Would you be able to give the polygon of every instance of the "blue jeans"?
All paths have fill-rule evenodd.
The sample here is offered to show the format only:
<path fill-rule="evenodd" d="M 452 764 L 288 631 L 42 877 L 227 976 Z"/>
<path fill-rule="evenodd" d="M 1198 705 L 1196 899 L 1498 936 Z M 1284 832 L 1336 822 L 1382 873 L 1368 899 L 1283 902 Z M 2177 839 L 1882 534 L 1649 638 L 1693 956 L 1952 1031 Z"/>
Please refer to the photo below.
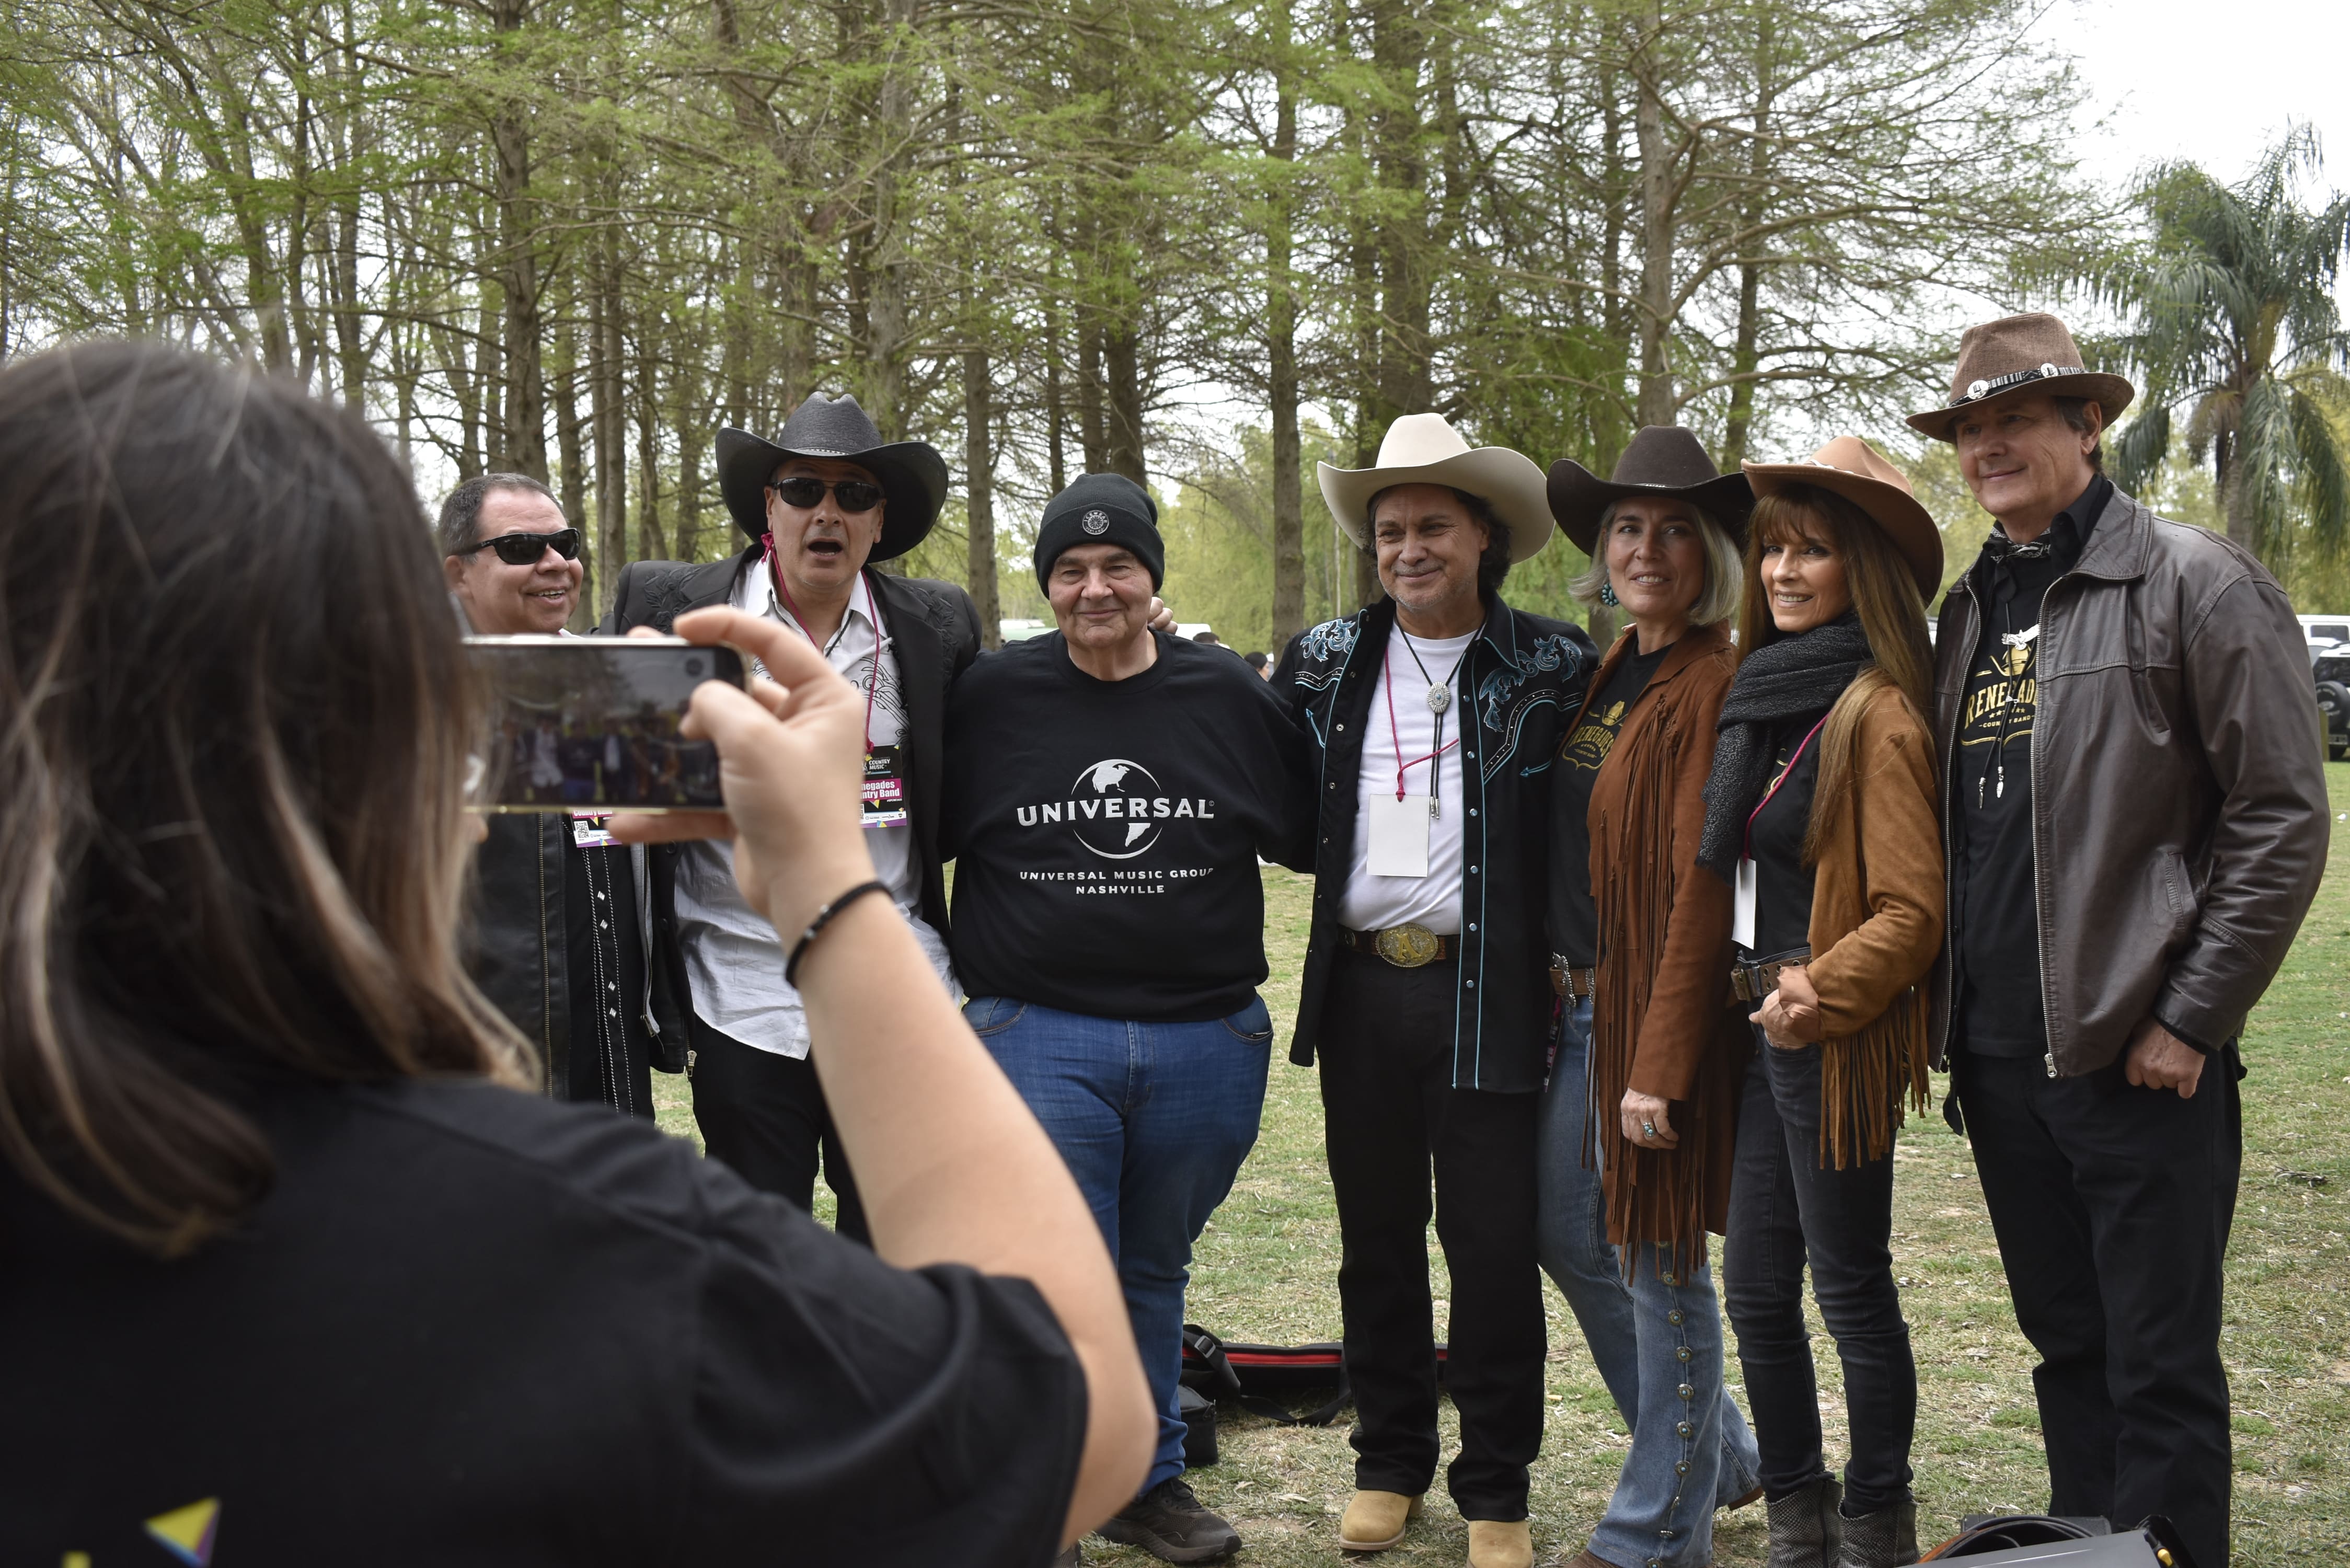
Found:
<path fill-rule="evenodd" d="M 1182 1473 L 1185 1428 L 1178 1403 L 1184 1303 L 1191 1249 L 1257 1138 L 1266 1084 L 1273 1025 L 1260 999 L 1227 1018 L 1201 1023 L 1156 1023 L 1096 1018 L 1004 998 L 972 997 L 964 1015 L 1058 1148 L 1094 1213 L 1119 1276 L 1143 1368 L 1159 1417 L 1159 1440 L 1144 1491 Z"/>
<path fill-rule="evenodd" d="M 1604 1127 L 1592 1127 L 1593 1168 L 1582 1159 L 1592 1007 L 1586 998 L 1565 1011 L 1557 1057 L 1544 1095 L 1537 1154 L 1539 1259 L 1577 1317 L 1594 1361 L 1633 1438 L 1605 1517 L 1592 1533 L 1589 1551 L 1621 1568 L 1693 1568 L 1710 1562 L 1713 1511 L 1752 1490 L 1761 1468 L 1755 1439 L 1723 1383 L 1721 1320 L 1707 1267 L 1678 1271 L 1648 1248 L 1627 1282 L 1617 1250 L 1607 1243 L 1599 1158 L 1607 1147 Z"/>

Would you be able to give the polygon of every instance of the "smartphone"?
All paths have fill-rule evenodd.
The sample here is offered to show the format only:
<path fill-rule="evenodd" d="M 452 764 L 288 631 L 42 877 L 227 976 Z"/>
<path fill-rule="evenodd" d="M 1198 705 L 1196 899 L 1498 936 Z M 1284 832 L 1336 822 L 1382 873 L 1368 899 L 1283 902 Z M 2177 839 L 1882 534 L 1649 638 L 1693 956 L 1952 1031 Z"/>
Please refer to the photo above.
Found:
<path fill-rule="evenodd" d="M 563 812 L 577 816 L 614 813 L 723 809 L 718 759 L 711 742 L 684 739 L 678 731 L 694 689 L 708 680 L 745 686 L 743 659 L 733 649 L 691 644 L 679 639 L 471 636 L 465 639 L 470 658 L 491 695 L 488 734 L 476 756 L 468 800 L 477 809 L 500 812 Z"/>

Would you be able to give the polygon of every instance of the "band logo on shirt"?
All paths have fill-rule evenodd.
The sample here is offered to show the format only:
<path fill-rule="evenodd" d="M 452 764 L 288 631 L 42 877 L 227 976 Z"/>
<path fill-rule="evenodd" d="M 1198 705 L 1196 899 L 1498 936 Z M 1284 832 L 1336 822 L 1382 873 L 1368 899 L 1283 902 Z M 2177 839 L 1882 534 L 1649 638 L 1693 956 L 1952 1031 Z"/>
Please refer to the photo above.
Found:
<path fill-rule="evenodd" d="M 1968 696 L 1959 727 L 1960 747 L 2012 742 L 2031 735 L 2036 712 L 2036 659 L 2038 625 L 2022 633 L 2006 634 L 1990 652 L 1986 668 L 1978 668 L 1970 685 L 1980 684 Z"/>
<path fill-rule="evenodd" d="M 1604 763 L 1620 731 L 1627 705 L 1624 701 L 1616 701 L 1607 711 L 1579 725 L 1562 748 L 1561 756 L 1569 767 L 1596 773 Z"/>
<path fill-rule="evenodd" d="M 1112 757 L 1087 766 L 1074 781 L 1066 799 L 1015 807 L 1015 816 L 1023 827 L 1066 823 L 1087 851 L 1106 860 L 1130 860 L 1148 852 L 1159 841 L 1165 822 L 1184 818 L 1213 819 L 1216 803 L 1211 798 L 1166 795 L 1155 775 L 1137 762 Z"/>

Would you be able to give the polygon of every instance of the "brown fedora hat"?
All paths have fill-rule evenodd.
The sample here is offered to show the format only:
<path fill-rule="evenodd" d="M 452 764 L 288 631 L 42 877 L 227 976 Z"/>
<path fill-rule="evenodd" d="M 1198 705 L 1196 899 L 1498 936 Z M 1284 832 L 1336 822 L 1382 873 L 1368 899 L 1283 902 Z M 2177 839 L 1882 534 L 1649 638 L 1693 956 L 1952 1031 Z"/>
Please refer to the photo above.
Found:
<path fill-rule="evenodd" d="M 2054 315 L 2031 312 L 1967 327 L 1960 343 L 1949 405 L 1908 417 L 1908 425 L 1933 439 L 1950 441 L 1958 416 L 1967 409 L 2008 394 L 2027 391 L 2087 399 L 2099 403 L 2108 426 L 2134 400 L 2137 389 L 2123 377 L 2087 370 L 2066 324 Z"/>
<path fill-rule="evenodd" d="M 1929 599 L 1941 585 L 1945 552 L 1938 525 L 1914 494 L 1907 477 L 1860 437 L 1840 435 L 1801 462 L 1743 463 L 1744 473 L 1758 498 L 1807 484 L 1829 492 L 1856 504 L 1887 535 L 1908 563 L 1923 596 Z"/>
<path fill-rule="evenodd" d="M 1592 554 L 1601 516 L 1615 501 L 1635 496 L 1685 498 L 1708 513 L 1742 545 L 1753 494 L 1743 473 L 1721 474 L 1693 432 L 1678 426 L 1642 427 L 1624 451 L 1608 480 L 1603 481 L 1573 460 L 1559 460 L 1549 471 L 1546 491 L 1549 506 L 1563 531 L 1587 556 Z"/>

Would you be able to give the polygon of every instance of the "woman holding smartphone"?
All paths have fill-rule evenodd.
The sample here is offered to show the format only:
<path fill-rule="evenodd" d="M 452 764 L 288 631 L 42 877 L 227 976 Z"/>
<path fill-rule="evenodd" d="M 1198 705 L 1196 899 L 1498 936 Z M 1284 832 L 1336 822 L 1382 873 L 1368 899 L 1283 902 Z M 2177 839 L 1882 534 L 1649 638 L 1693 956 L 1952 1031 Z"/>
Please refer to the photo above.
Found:
<path fill-rule="evenodd" d="M 1733 888 L 1731 994 L 1750 1012 L 1754 1041 L 1738 1130 L 1723 1282 L 1759 1444 L 1773 1568 L 1887 1568 L 1918 1560 L 1909 1459 L 1917 1380 L 1889 1254 L 1894 1137 L 1908 1101 L 1923 1107 L 1927 1065 L 1925 981 L 1940 942 L 1944 890 L 1929 710 L 1931 661 L 1923 602 L 1940 585 L 1940 534 L 1899 472 L 1857 437 L 1839 437 L 1804 462 L 1744 466 L 1757 497 L 1748 537 L 1740 668 L 1720 717 L 1700 859 Z M 1825 1466 L 1802 1291 L 1807 1260 L 1822 1315 L 1841 1357 L 1853 1451 L 1841 1485 Z"/>

